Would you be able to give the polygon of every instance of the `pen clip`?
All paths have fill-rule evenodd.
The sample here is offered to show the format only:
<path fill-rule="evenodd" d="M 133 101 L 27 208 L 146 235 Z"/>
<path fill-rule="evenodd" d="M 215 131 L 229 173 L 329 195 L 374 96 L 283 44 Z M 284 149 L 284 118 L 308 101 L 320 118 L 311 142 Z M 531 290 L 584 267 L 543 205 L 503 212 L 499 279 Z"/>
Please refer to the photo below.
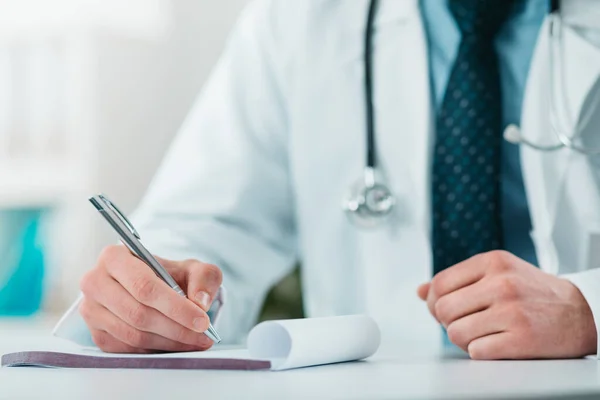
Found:
<path fill-rule="evenodd" d="M 120 210 L 117 206 L 113 203 L 103 194 L 99 194 L 98 196 L 117 216 L 136 238 L 141 240 L 140 235 L 128 219 Z"/>

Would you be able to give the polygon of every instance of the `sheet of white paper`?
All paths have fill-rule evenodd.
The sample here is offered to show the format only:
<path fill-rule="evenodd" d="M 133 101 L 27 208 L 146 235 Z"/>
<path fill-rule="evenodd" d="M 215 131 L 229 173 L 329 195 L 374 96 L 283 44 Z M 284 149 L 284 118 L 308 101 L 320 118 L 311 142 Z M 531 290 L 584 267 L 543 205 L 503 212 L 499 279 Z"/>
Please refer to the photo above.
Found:
<path fill-rule="evenodd" d="M 360 315 L 291 320 L 269 321 L 257 325 L 250 333 L 248 340 L 248 350 L 252 358 L 272 361 L 272 370 L 279 370 L 358 360 L 369 357 L 375 353 L 380 343 L 380 331 L 375 321 L 371 317 Z"/>
<path fill-rule="evenodd" d="M 362 315 L 271 321 L 264 322 L 254 327 L 248 338 L 247 349 L 239 348 L 218 348 L 204 352 L 171 353 L 147 355 L 129 354 L 114 354 L 104 353 L 96 348 L 85 348 L 80 354 L 93 356 L 114 357 L 128 357 L 137 358 L 141 357 L 214 358 L 254 359 L 271 361 L 273 370 L 280 370 L 359 360 L 372 356 L 377 350 L 380 344 L 380 332 L 377 324 L 372 318 Z"/>

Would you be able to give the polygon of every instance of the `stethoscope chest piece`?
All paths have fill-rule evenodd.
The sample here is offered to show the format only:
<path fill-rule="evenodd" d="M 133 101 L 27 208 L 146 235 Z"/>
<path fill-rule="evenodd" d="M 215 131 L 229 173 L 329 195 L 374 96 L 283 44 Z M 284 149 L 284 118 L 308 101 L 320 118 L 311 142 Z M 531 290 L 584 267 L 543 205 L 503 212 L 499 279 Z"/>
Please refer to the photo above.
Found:
<path fill-rule="evenodd" d="M 353 186 L 343 202 L 343 208 L 350 221 L 356 226 L 365 229 L 378 227 L 387 221 L 395 206 L 395 197 L 387 186 L 375 181 L 372 170 L 366 169 L 365 177 L 361 179 Z"/>

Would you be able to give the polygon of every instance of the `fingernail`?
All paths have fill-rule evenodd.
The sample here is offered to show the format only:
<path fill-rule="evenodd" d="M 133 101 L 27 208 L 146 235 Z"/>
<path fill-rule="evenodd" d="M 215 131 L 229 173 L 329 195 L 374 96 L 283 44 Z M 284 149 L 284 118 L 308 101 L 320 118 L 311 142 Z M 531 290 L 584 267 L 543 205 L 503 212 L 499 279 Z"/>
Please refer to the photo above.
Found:
<path fill-rule="evenodd" d="M 206 318 L 202 317 L 198 317 L 193 320 L 193 327 L 195 331 L 199 333 L 203 333 L 207 328 L 207 323 Z"/>
<path fill-rule="evenodd" d="M 195 297 L 196 302 L 207 312 L 210 307 L 210 296 L 208 293 L 204 292 L 198 292 Z"/>

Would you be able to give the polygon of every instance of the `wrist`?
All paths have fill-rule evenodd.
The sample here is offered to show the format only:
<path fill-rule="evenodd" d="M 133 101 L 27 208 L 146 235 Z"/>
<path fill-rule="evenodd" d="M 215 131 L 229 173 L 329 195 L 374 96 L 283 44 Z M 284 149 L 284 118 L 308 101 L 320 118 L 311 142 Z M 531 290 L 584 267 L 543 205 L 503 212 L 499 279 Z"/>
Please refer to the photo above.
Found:
<path fill-rule="evenodd" d="M 574 325 L 578 327 L 575 333 L 575 337 L 565 340 L 570 340 L 574 339 L 578 345 L 577 347 L 582 356 L 592 355 L 597 353 L 597 330 L 591 308 L 585 297 L 576 285 L 569 281 L 566 282 L 569 284 L 569 293 L 568 297 L 570 304 L 574 305 L 573 318 L 578 322 Z"/>

